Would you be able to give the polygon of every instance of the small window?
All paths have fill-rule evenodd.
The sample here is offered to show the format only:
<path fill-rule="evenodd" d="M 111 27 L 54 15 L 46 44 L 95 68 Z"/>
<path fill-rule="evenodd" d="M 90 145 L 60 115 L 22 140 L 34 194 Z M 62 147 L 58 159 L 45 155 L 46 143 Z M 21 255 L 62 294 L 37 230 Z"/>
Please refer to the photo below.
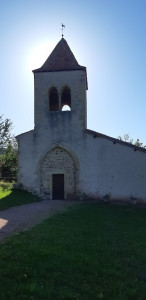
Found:
<path fill-rule="evenodd" d="M 57 89 L 54 87 L 53 86 L 49 92 L 49 110 L 52 111 L 57 111 L 59 108 L 59 99 Z"/>
<path fill-rule="evenodd" d="M 61 107 L 62 111 L 67 110 L 71 110 L 71 92 L 69 88 L 67 87 L 65 87 L 62 92 L 61 97 Z"/>

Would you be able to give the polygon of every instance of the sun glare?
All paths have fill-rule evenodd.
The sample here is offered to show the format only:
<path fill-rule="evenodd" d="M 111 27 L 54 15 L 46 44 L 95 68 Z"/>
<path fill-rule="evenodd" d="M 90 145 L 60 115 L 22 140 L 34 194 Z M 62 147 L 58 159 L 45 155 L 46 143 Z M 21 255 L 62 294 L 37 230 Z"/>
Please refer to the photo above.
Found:
<path fill-rule="evenodd" d="M 7 225 L 8 221 L 8 220 L 0 218 L 0 229 L 1 229 L 5 226 Z"/>
<path fill-rule="evenodd" d="M 28 57 L 27 63 L 29 70 L 33 70 L 41 67 L 48 57 L 52 51 L 54 47 L 54 43 L 46 42 L 39 44 L 34 47 L 29 54 Z"/>
<path fill-rule="evenodd" d="M 62 111 L 71 111 L 71 109 L 68 105 L 64 105 L 62 109 Z"/>

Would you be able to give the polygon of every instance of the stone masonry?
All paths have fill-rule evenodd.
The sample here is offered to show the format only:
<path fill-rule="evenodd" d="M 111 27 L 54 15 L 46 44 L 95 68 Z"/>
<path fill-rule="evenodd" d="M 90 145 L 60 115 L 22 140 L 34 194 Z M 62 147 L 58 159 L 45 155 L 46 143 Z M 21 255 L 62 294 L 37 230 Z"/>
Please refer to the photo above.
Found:
<path fill-rule="evenodd" d="M 48 153 L 47 153 L 42 162 L 41 169 L 41 194 L 43 197 L 46 196 L 51 199 L 52 199 L 52 174 L 64 174 L 65 178 L 65 198 L 70 198 L 75 197 L 75 185 L 76 187 L 75 180 L 76 180 L 75 175 L 75 165 L 73 160 L 70 154 L 58 147 L 56 147 Z"/>

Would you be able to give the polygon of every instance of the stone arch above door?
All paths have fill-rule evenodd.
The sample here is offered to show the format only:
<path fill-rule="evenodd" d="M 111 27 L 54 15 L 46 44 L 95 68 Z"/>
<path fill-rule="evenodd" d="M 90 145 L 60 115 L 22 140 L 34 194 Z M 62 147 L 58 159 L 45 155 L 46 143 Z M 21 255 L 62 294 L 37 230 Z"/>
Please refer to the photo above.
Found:
<path fill-rule="evenodd" d="M 62 148 L 58 147 L 55 147 L 50 151 L 46 154 L 42 161 L 41 166 L 41 170 L 40 174 L 41 176 L 41 194 L 42 196 L 46 196 L 46 198 L 51 199 L 53 198 L 52 183 L 54 173 L 55 174 L 64 174 L 64 198 L 66 199 L 70 199 L 75 197 L 76 187 L 76 170 L 74 161 L 72 157 L 67 151 Z"/>

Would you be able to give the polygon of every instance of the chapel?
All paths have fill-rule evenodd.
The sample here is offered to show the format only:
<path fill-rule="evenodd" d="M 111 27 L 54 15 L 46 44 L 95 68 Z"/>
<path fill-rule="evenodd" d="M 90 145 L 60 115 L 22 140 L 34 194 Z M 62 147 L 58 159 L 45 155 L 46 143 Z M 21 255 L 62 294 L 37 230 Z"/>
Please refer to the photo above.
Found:
<path fill-rule="evenodd" d="M 43 65 L 39 69 L 33 70 L 34 78 L 34 129 L 17 136 L 19 152 L 18 159 L 18 182 L 27 190 L 37 194 L 43 198 L 50 200 L 67 200 L 76 199 L 83 200 L 87 199 L 91 200 L 102 199 L 137 199 L 146 200 L 146 150 L 133 145 L 91 130 L 87 129 L 87 100 L 86 93 L 88 88 L 87 73 L 86 67 L 79 65 L 66 40 L 62 37 Z"/>

